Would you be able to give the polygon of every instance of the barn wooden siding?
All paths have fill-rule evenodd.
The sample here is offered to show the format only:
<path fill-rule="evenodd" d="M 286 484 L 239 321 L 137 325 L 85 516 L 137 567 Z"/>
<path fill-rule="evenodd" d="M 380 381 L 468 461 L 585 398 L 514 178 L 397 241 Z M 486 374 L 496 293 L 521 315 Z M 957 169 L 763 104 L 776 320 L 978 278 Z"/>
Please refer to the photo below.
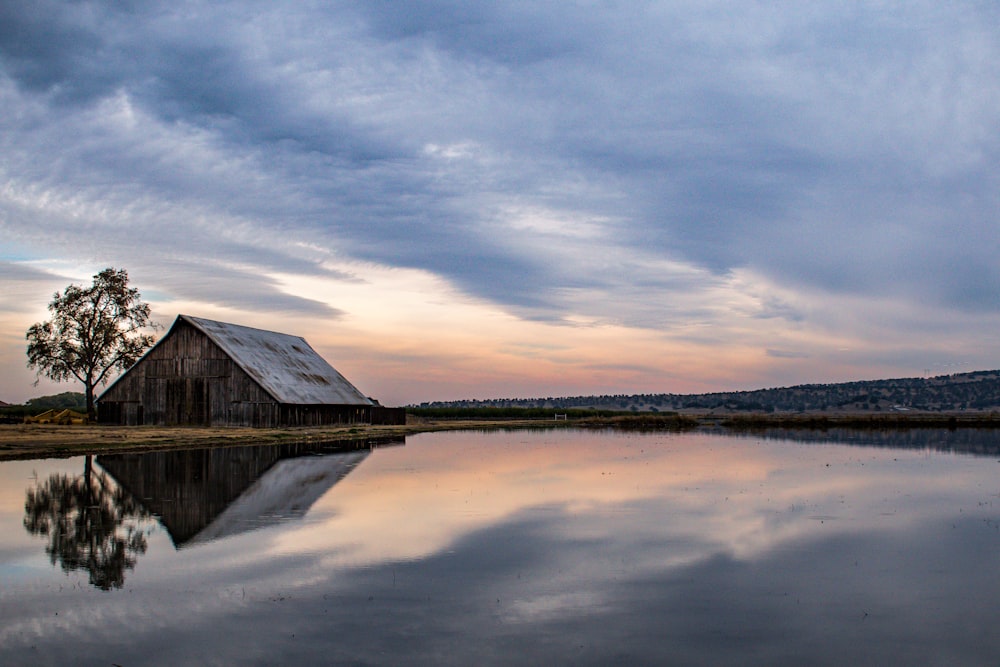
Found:
<path fill-rule="evenodd" d="M 165 338 L 101 396 L 98 405 L 98 420 L 103 423 L 130 425 L 217 425 L 257 427 L 300 426 L 321 426 L 343 424 L 405 424 L 405 411 L 401 408 L 358 405 L 300 405 L 279 403 L 208 337 L 186 322 L 180 320 Z"/>
<path fill-rule="evenodd" d="M 175 546 L 182 546 L 201 532 L 280 461 L 302 457 L 325 456 L 332 453 L 329 446 L 316 443 L 290 443 L 276 446 L 246 446 L 132 454 L 114 454 L 97 456 L 97 463 L 112 476 L 120 487 L 153 514 L 166 529 Z M 405 444 L 403 437 L 347 442 L 337 444 L 338 452 L 366 451 L 379 447 Z M 267 487 L 269 493 L 275 494 L 276 484 Z"/>
<path fill-rule="evenodd" d="M 370 423 L 374 425 L 406 425 L 406 413 L 405 408 L 398 408 L 379 406 L 373 406 L 369 408 L 371 414 Z"/>

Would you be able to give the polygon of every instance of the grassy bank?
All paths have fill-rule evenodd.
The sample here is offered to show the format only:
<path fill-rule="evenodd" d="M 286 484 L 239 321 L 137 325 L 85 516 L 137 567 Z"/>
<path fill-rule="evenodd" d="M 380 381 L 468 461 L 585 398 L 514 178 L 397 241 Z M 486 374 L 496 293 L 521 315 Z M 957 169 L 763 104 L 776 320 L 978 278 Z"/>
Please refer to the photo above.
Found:
<path fill-rule="evenodd" d="M 406 425 L 394 426 L 350 425 L 321 427 L 272 428 L 126 426 L 29 424 L 0 424 L 0 460 L 35 458 L 53 458 L 106 453 L 126 453 L 176 449 L 297 443 L 325 443 L 373 441 L 435 431 L 482 429 L 566 427 L 580 422 L 511 419 L 499 420 L 465 419 L 437 420 L 410 416 Z"/>
<path fill-rule="evenodd" d="M 72 425 L 22 424 L 18 425 L 0 425 L 0 459 L 67 457 L 88 454 L 141 452 L 158 450 L 246 445 L 263 445 L 296 442 L 330 442 L 356 440 L 366 438 L 376 439 L 400 436 L 413 432 L 409 426 L 369 426 L 328 428 L 274 429 L 176 427 L 141 426 L 133 427 L 90 425 Z"/>

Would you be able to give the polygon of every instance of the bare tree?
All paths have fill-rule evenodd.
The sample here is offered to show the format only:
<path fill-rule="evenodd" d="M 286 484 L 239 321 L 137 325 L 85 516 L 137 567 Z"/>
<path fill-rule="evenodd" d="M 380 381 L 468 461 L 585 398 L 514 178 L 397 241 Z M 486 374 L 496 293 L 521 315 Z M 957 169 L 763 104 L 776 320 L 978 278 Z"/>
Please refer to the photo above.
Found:
<path fill-rule="evenodd" d="M 37 374 L 58 382 L 76 379 L 84 384 L 88 417 L 94 419 L 94 388 L 106 382 L 112 371 L 129 369 L 152 344 L 155 338 L 142 330 L 156 327 L 150 320 L 150 306 L 142 301 L 138 290 L 128 286 L 127 270 L 108 267 L 96 275 L 91 286 L 69 285 L 62 294 L 56 292 L 48 307 L 53 315 L 52 320 L 32 325 L 27 332 L 27 367 L 37 369 Z"/>

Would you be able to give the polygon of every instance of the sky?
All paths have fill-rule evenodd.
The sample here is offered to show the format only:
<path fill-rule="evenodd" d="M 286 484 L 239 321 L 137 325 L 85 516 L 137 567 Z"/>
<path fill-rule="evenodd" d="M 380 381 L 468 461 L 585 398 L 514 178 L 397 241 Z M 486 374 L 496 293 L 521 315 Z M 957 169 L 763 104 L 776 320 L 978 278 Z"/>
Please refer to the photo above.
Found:
<path fill-rule="evenodd" d="M 534 397 L 616 393 L 690 393 L 996 369 L 1000 362 L 1000 5 L 994 2 L 486 2 L 438 0 L 388 2 L 0 1 L 0 399 L 9 402 L 80 387 L 39 382 L 26 366 L 24 331 L 45 318 L 52 294 L 109 266 L 125 268 L 164 327 L 181 313 L 301 335 L 364 393 L 392 405 L 465 398 Z"/>

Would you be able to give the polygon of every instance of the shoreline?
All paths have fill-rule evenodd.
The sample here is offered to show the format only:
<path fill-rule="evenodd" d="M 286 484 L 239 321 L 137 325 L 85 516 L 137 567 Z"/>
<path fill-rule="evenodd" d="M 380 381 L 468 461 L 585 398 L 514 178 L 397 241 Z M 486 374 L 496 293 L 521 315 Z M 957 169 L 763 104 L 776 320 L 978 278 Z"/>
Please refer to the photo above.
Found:
<path fill-rule="evenodd" d="M 0 461 L 41 458 L 63 458 L 110 453 L 138 453 L 152 451 L 233 446 L 257 446 L 293 443 L 346 443 L 369 440 L 376 441 L 429 432 L 457 430 L 567 428 L 612 428 L 628 430 L 722 430 L 737 433 L 772 429 L 823 430 L 835 428 L 865 430 L 1000 428 L 1000 413 L 923 413 L 757 414 L 737 413 L 673 414 L 639 413 L 632 415 L 572 420 L 510 419 L 432 419 L 408 417 L 406 425 L 391 426 L 353 425 L 271 428 L 122 426 L 30 424 L 0 424 Z"/>

